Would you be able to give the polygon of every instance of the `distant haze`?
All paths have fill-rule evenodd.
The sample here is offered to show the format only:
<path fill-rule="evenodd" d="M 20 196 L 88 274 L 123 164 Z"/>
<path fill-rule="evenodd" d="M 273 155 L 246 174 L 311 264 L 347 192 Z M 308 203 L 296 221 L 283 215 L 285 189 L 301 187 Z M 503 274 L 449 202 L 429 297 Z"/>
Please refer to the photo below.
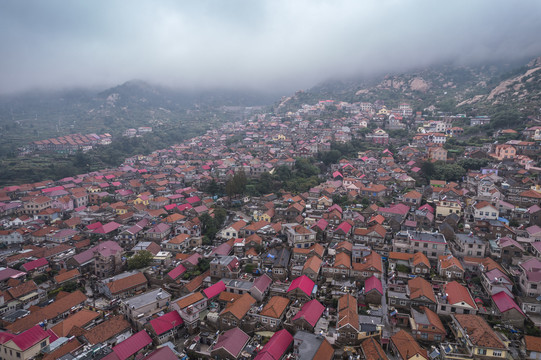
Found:
<path fill-rule="evenodd" d="M 246 89 L 284 91 L 306 88 L 328 78 L 366 75 L 406 70 L 441 62 L 476 64 L 483 62 L 511 61 L 541 55 L 541 1 L 458 0 L 454 1 L 412 0 L 393 1 L 383 0 L 248 0 L 182 1 L 29 0 L 0 2 L 0 93 L 10 93 L 33 89 L 57 89 L 69 87 L 112 86 L 134 78 L 174 87 L 201 89 Z"/>

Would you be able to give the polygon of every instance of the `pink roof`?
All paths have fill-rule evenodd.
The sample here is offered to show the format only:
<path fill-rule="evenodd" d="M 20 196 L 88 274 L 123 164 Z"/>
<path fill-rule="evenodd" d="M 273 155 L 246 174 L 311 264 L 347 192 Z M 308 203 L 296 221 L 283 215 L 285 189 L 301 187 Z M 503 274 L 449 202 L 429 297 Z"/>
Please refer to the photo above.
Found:
<path fill-rule="evenodd" d="M 168 211 L 173 209 L 177 207 L 177 205 L 175 204 L 171 204 L 164 206 L 164 209 Z"/>
<path fill-rule="evenodd" d="M 328 224 L 328 222 L 324 219 L 320 219 L 313 227 L 313 228 L 316 227 L 323 231 L 324 230 L 327 228 Z"/>
<path fill-rule="evenodd" d="M 174 280 L 176 279 L 184 273 L 187 269 L 181 264 L 180 264 L 168 273 L 167 275 Z"/>
<path fill-rule="evenodd" d="M 102 223 L 101 222 L 98 222 L 90 224 L 87 226 L 88 231 L 89 230 L 94 230 L 102 226 Z"/>
<path fill-rule="evenodd" d="M 419 207 L 419 210 L 423 210 L 426 209 L 430 212 L 432 213 L 434 212 L 434 208 L 428 204 L 426 204 Z"/>
<path fill-rule="evenodd" d="M 166 346 L 159 348 L 154 351 L 140 360 L 178 360 L 178 358 L 170 347 Z"/>
<path fill-rule="evenodd" d="M 49 337 L 49 334 L 45 331 L 38 325 L 35 326 L 15 336 L 11 339 L 23 352 L 43 340 Z"/>
<path fill-rule="evenodd" d="M 237 358 L 242 350 L 246 344 L 250 340 L 250 336 L 245 333 L 237 327 L 235 327 L 227 331 L 226 331 L 218 337 L 216 344 L 214 345 L 213 350 L 217 349 L 222 348 L 230 354 Z"/>
<path fill-rule="evenodd" d="M 120 360 L 124 360 L 127 359 L 145 347 L 152 343 L 152 339 L 144 329 L 128 338 L 112 348 L 113 352 L 117 355 Z"/>
<path fill-rule="evenodd" d="M 272 282 L 272 280 L 268 275 L 264 274 L 263 275 L 254 280 L 253 286 L 261 292 L 265 292 Z"/>
<path fill-rule="evenodd" d="M 45 188 L 47 189 L 42 189 L 42 193 L 47 193 L 59 190 L 63 190 L 64 188 L 64 186 L 55 186 L 57 187 Z"/>
<path fill-rule="evenodd" d="M 25 271 L 31 271 L 38 268 L 43 267 L 48 265 L 48 261 L 45 258 L 42 258 L 28 262 L 23 265 L 22 266 Z"/>
<path fill-rule="evenodd" d="M 226 289 L 224 281 L 220 281 L 215 284 L 212 285 L 204 290 L 203 291 L 203 292 L 208 299 L 210 299 L 218 295 Z"/>
<path fill-rule="evenodd" d="M 320 302 L 314 299 L 303 305 L 300 311 L 294 316 L 293 321 L 299 319 L 304 318 L 313 328 L 317 322 L 320 318 L 325 308 Z"/>
<path fill-rule="evenodd" d="M 16 336 L 15 335 L 5 331 L 1 331 L 3 332 L 0 332 L 0 344 L 3 344 L 12 339 Z"/>
<path fill-rule="evenodd" d="M 347 222 L 342 222 L 336 229 L 335 231 L 341 230 L 345 233 L 347 234 L 351 229 L 352 227 L 352 225 Z"/>
<path fill-rule="evenodd" d="M 93 233 L 103 234 L 107 234 L 119 228 L 121 225 L 113 221 L 99 227 L 94 230 Z"/>
<path fill-rule="evenodd" d="M 211 254 L 213 255 L 217 254 L 218 255 L 227 255 L 231 252 L 232 246 L 227 243 L 223 243 L 221 244 L 212 250 Z"/>
<path fill-rule="evenodd" d="M 268 359 L 275 360 L 281 359 L 284 354 L 293 341 L 293 337 L 287 330 L 283 329 L 274 334 L 271 338 L 253 360 L 264 360 Z"/>
<path fill-rule="evenodd" d="M 408 213 L 410 209 L 410 207 L 404 204 L 401 203 L 399 204 L 392 205 L 387 208 L 381 208 L 377 211 L 379 211 L 387 213 L 397 214 L 404 215 Z"/>
<path fill-rule="evenodd" d="M 183 205 L 178 205 L 178 209 L 181 211 L 182 211 L 193 208 L 190 204 L 181 204 Z"/>
<path fill-rule="evenodd" d="M 155 332 L 158 336 L 184 323 L 177 311 L 172 311 L 157 318 L 150 320 L 150 324 Z"/>
<path fill-rule="evenodd" d="M 525 316 L 521 309 L 511 297 L 511 296 L 506 293 L 505 291 L 502 291 L 492 296 L 492 299 L 498 308 L 498 310 L 502 313 L 512 309 L 515 309 L 524 316 Z"/>
<path fill-rule="evenodd" d="M 46 330 L 46 331 L 49 336 L 49 343 L 51 343 L 57 340 L 58 338 L 58 337 L 54 332 L 52 329 L 50 329 Z"/>
<path fill-rule="evenodd" d="M 195 266 L 198 264 L 200 258 L 202 258 L 201 254 L 195 253 L 193 254 L 184 260 L 184 262 L 187 262 Z"/>
<path fill-rule="evenodd" d="M 200 201 L 200 198 L 196 196 L 193 196 L 186 199 L 186 201 L 190 204 L 192 204 Z"/>
<path fill-rule="evenodd" d="M 335 178 L 339 176 L 343 178 L 343 176 L 339 171 L 335 171 L 333 174 L 333 178 Z"/>
<path fill-rule="evenodd" d="M 330 208 L 329 206 L 328 212 L 330 212 L 336 209 L 338 211 L 341 213 L 343 212 L 342 208 L 337 204 L 333 204 Z"/>
<path fill-rule="evenodd" d="M 303 291 L 306 295 L 311 296 L 312 291 L 315 285 L 313 281 L 308 277 L 305 275 L 303 275 L 293 280 L 287 291 L 288 292 L 292 291 L 298 288 Z"/>
<path fill-rule="evenodd" d="M 381 294 L 383 294 L 383 290 L 381 281 L 376 276 L 372 276 L 365 281 L 365 293 L 366 293 L 374 289 L 378 291 Z"/>

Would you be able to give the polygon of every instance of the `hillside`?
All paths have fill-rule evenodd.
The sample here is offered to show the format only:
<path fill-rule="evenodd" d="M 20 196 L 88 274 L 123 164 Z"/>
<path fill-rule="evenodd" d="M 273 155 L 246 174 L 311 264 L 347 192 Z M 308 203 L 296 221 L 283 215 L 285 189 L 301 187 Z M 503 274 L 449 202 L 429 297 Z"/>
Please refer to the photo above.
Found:
<path fill-rule="evenodd" d="M 293 110 L 303 103 L 312 104 L 320 100 L 329 99 L 352 102 L 368 102 L 383 101 L 387 107 L 393 107 L 402 102 L 408 102 L 418 111 L 432 106 L 442 112 L 461 112 L 476 116 L 480 113 L 493 113 L 498 106 L 504 104 L 520 110 L 523 116 L 537 114 L 541 103 L 541 57 L 526 64 L 496 64 L 473 67 L 467 66 L 439 65 L 399 74 L 388 74 L 368 79 L 358 79 L 343 81 L 327 81 L 305 91 L 300 91 L 276 104 L 274 110 L 281 113 Z"/>
<path fill-rule="evenodd" d="M 170 125 L 179 126 L 206 123 L 230 118 L 236 115 L 223 109 L 228 106 L 258 106 L 272 104 L 277 95 L 246 91 L 197 91 L 170 89 L 135 80 L 109 89 L 99 91 L 84 89 L 70 90 L 55 92 L 37 92 L 0 97 L 0 129 L 2 136 L 0 143 L 0 157 L 15 153 L 16 148 L 34 140 L 39 140 L 74 133 L 108 133 L 119 135 L 127 129 L 142 126 L 165 126 Z"/>

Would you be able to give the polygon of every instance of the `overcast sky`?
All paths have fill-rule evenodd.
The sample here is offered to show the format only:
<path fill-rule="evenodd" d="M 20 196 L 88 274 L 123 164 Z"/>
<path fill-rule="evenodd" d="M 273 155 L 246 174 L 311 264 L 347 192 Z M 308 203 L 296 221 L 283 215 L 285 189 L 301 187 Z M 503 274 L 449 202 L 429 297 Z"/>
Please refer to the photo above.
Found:
<path fill-rule="evenodd" d="M 0 1 L 0 94 L 38 88 L 58 88 L 78 86 L 112 86 L 134 79 L 178 87 L 270 89 L 288 91 L 310 87 L 323 80 L 337 76 L 352 76 L 405 70 L 443 61 L 468 63 L 499 60 L 505 61 L 541 55 L 541 1 L 454 0 L 450 1 L 418 0 L 282 0 L 148 1 L 136 0 L 116 1 L 112 0 L 16 1 Z"/>

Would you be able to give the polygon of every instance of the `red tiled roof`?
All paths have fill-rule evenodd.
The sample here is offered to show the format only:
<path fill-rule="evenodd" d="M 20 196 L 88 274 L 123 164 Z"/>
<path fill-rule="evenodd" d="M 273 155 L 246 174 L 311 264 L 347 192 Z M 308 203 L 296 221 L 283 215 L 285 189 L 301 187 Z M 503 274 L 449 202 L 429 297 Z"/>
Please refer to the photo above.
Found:
<path fill-rule="evenodd" d="M 238 358 L 242 350 L 246 344 L 250 339 L 250 336 L 245 333 L 237 327 L 235 327 L 223 333 L 219 336 L 215 345 L 213 346 L 212 351 L 222 348 L 223 349 L 230 354 L 235 358 Z"/>
<path fill-rule="evenodd" d="M 473 308 L 476 308 L 475 302 L 473 300 L 467 288 L 462 285 L 456 281 L 453 281 L 446 284 L 444 288 L 449 304 L 456 304 L 462 302 L 466 303 Z"/>
<path fill-rule="evenodd" d="M 521 309 L 520 308 L 516 303 L 505 291 L 502 291 L 492 296 L 492 300 L 496 305 L 501 314 L 512 309 L 516 310 L 524 316 L 525 316 Z"/>
<path fill-rule="evenodd" d="M 44 258 L 41 258 L 36 260 L 28 262 L 23 265 L 22 266 L 25 271 L 31 271 L 38 268 L 43 267 L 48 265 L 48 261 Z"/>
<path fill-rule="evenodd" d="M 177 311 L 172 311 L 161 316 L 150 321 L 150 325 L 158 336 L 174 328 L 175 327 L 179 326 L 184 322 L 180 316 Z"/>
<path fill-rule="evenodd" d="M 130 357 L 135 354 L 142 349 L 152 343 L 152 339 L 144 329 L 128 338 L 112 348 L 113 352 L 117 355 L 120 360 L 124 360 Z"/>
<path fill-rule="evenodd" d="M 38 325 L 37 325 L 20 334 L 16 336 L 11 339 L 23 352 L 39 342 L 49 337 L 49 334 L 45 331 Z"/>
<path fill-rule="evenodd" d="M 297 314 L 293 317 L 292 321 L 299 319 L 303 319 L 307 321 L 310 325 L 314 327 L 319 319 L 320 319 L 323 312 L 325 308 L 318 300 L 314 299 L 302 305 L 301 310 L 297 312 Z"/>
<path fill-rule="evenodd" d="M 311 296 L 312 291 L 315 285 L 313 281 L 305 275 L 303 275 L 293 280 L 287 291 L 288 292 L 292 291 L 298 288 L 302 291 L 308 296 Z"/>
<path fill-rule="evenodd" d="M 212 285 L 204 290 L 203 291 L 203 292 L 208 299 L 210 299 L 218 295 L 223 291 L 225 291 L 226 287 L 224 281 L 220 281 L 215 284 Z"/>
<path fill-rule="evenodd" d="M 187 269 L 181 264 L 180 263 L 177 267 L 172 270 L 167 274 L 171 279 L 175 280 L 185 272 L 186 272 Z"/>
<path fill-rule="evenodd" d="M 257 355 L 253 360 L 276 359 L 274 360 L 281 359 L 287 349 L 293 341 L 293 337 L 287 330 L 283 329 L 274 334 L 269 341 Z"/>

